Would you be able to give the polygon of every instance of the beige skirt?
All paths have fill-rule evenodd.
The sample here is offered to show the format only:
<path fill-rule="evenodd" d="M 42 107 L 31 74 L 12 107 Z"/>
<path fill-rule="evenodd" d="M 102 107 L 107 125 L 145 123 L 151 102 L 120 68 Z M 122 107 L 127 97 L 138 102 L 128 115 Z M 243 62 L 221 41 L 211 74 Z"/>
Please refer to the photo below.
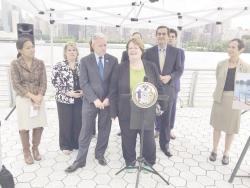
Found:
<path fill-rule="evenodd" d="M 44 127 L 47 123 L 47 121 L 45 109 L 45 103 L 43 99 L 41 106 L 37 112 L 32 110 L 33 107 L 32 104 L 31 100 L 25 97 L 16 96 L 16 108 L 18 125 L 18 129 L 21 130 L 30 130 L 34 128 L 40 127 Z"/>
<path fill-rule="evenodd" d="M 225 91 L 227 92 L 223 92 L 222 99 L 221 103 L 215 102 L 213 103 L 210 120 L 210 123 L 214 129 L 218 130 L 223 131 L 228 134 L 234 134 L 239 132 L 240 124 L 240 120 L 241 110 L 236 110 L 232 109 L 233 96 L 233 92 L 231 91 Z"/>

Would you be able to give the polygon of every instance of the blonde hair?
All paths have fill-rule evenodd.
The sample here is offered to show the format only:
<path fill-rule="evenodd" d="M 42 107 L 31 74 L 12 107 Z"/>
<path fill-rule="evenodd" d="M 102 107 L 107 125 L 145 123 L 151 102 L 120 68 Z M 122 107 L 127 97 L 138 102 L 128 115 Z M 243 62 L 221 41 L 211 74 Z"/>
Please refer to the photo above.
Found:
<path fill-rule="evenodd" d="M 139 46 L 140 49 L 143 55 L 144 51 L 144 44 L 142 40 L 136 38 L 132 38 L 127 42 L 126 49 L 128 52 L 128 47 L 131 42 L 132 42 L 136 45 Z"/>
<path fill-rule="evenodd" d="M 64 47 L 64 53 L 63 51 L 64 59 L 67 60 L 66 52 L 68 48 L 68 47 L 72 47 L 76 49 L 77 54 L 76 61 L 78 60 L 79 52 L 77 46 L 75 42 L 67 42 Z"/>

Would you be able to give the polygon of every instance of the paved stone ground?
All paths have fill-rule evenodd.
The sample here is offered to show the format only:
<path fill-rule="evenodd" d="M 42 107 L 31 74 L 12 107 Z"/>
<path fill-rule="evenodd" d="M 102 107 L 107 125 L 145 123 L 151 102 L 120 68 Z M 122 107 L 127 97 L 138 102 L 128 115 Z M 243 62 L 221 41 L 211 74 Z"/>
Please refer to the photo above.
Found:
<path fill-rule="evenodd" d="M 94 147 L 97 139 L 92 139 L 91 146 L 89 150 L 86 167 L 82 168 L 71 174 L 66 174 L 64 170 L 75 158 L 77 151 L 74 151 L 70 156 L 66 156 L 59 150 L 58 143 L 58 126 L 57 113 L 55 109 L 47 109 L 49 125 L 45 128 L 40 149 L 43 156 L 43 160 L 32 165 L 26 165 L 24 162 L 14 113 L 8 121 L 3 121 L 1 130 L 2 150 L 2 158 L 4 164 L 13 174 L 17 188 L 41 187 L 52 188 L 58 188 L 62 187 L 69 188 L 77 187 L 86 188 L 130 188 L 135 187 L 136 173 L 127 173 L 123 172 L 116 176 L 115 173 L 125 164 L 122 155 L 120 137 L 115 134 L 120 130 L 117 124 L 112 125 L 112 130 L 108 149 L 106 153 L 106 157 L 108 161 L 108 166 L 104 167 L 100 166 L 94 158 Z M 191 188 L 211 188 L 215 187 L 222 188 L 245 188 L 250 187 L 250 178 L 235 178 L 233 184 L 229 184 L 228 180 L 248 137 L 250 134 L 250 111 L 242 116 L 240 133 L 235 138 L 232 148 L 230 158 L 230 164 L 224 167 L 221 163 L 224 139 L 222 139 L 219 147 L 218 158 L 217 162 L 211 162 L 207 159 L 210 153 L 212 142 L 212 129 L 209 124 L 210 109 L 186 108 L 178 109 L 175 130 L 177 136 L 176 140 L 172 141 L 171 146 L 174 156 L 169 159 L 160 151 L 157 138 L 157 162 L 154 168 L 171 183 L 168 187 L 158 176 L 149 173 L 141 172 L 140 187 L 151 188 L 155 188 L 175 187 L 182 188 L 186 187 Z M 248 151 L 238 173 L 240 175 L 249 175 L 250 171 L 250 153 Z M 2 120 L 10 109 L 0 109 L 0 116 Z"/>

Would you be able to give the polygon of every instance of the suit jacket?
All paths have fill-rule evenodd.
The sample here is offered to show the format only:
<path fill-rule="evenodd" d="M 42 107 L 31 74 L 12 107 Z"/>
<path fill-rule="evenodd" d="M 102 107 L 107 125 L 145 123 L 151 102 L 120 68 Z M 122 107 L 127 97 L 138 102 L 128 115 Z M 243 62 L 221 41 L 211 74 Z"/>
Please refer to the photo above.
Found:
<path fill-rule="evenodd" d="M 122 52 L 121 62 L 125 62 L 130 60 L 129 59 L 128 52 L 126 50 Z"/>
<path fill-rule="evenodd" d="M 13 87 L 16 93 L 16 95 L 22 96 L 23 97 L 29 92 L 36 95 L 38 94 L 45 95 L 45 94 L 47 87 L 47 81 L 46 70 L 45 65 L 43 61 L 36 58 L 34 58 L 30 68 L 27 65 L 22 57 L 19 57 L 19 58 L 11 62 L 10 70 L 11 74 L 11 79 Z"/>
<path fill-rule="evenodd" d="M 180 79 L 181 74 L 182 76 L 183 71 L 183 67 L 181 61 L 181 53 L 179 49 L 171 46 L 169 45 L 167 45 L 165 62 L 162 71 L 160 70 L 159 55 L 158 51 L 158 47 L 157 45 L 148 49 L 144 54 L 144 59 L 148 60 L 156 64 L 158 71 L 161 75 L 169 75 L 171 76 L 171 80 L 166 84 L 164 84 L 166 93 L 170 98 L 170 100 L 173 100 L 176 95 L 177 91 L 175 86 L 176 80 Z"/>
<path fill-rule="evenodd" d="M 213 98 L 216 102 L 220 103 L 222 99 L 222 96 L 224 89 L 226 79 L 229 65 L 228 59 L 218 63 L 216 70 L 216 85 L 215 90 L 213 94 Z M 235 78 L 238 72 L 241 72 L 243 73 L 250 72 L 250 65 L 244 62 L 240 59 L 236 69 L 236 73 Z"/>
<path fill-rule="evenodd" d="M 116 64 L 118 64 L 118 60 L 114 56 L 107 54 L 104 55 L 104 79 L 102 80 L 99 74 L 98 67 L 94 53 L 89 54 L 91 55 L 86 56 L 81 59 L 80 68 L 80 76 L 79 83 L 80 81 L 80 86 L 84 93 L 84 97 L 89 103 L 93 103 L 96 99 L 104 100 L 105 98 L 109 98 L 109 90 L 111 78 L 112 73 Z"/>
<path fill-rule="evenodd" d="M 115 118 L 117 115 L 120 121 L 127 121 L 129 125 L 131 114 L 131 109 L 133 104 L 133 112 L 138 111 L 139 111 L 136 107 L 131 100 L 130 85 L 130 76 L 129 72 L 130 68 L 128 60 L 116 66 L 116 68 L 112 76 L 111 89 L 111 117 Z M 156 68 L 154 64 L 150 63 L 149 61 L 143 60 L 144 70 L 149 82 L 153 84 L 157 87 L 158 91 L 159 95 L 160 94 L 164 93 L 162 84 L 159 78 L 159 75 Z M 146 111 L 144 117 L 144 122 L 149 125 L 153 125 L 155 118 L 155 110 L 156 112 L 155 105 L 145 110 Z M 139 114 L 134 114 L 132 115 L 136 116 Z"/>
<path fill-rule="evenodd" d="M 185 53 L 183 49 L 179 48 L 181 57 L 181 64 L 182 74 L 184 70 L 185 55 Z M 175 84 L 176 92 L 179 92 L 180 90 L 180 78 L 175 80 Z"/>

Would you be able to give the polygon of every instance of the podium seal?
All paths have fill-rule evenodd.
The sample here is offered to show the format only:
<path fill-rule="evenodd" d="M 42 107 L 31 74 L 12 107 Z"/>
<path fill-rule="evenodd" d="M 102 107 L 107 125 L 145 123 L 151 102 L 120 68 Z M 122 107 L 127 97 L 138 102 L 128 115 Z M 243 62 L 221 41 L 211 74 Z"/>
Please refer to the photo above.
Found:
<path fill-rule="evenodd" d="M 156 102 L 158 98 L 158 92 L 155 86 L 152 84 L 148 82 L 141 82 L 140 84 L 139 82 L 133 90 L 132 93 L 132 100 L 135 104 L 137 106 L 141 108 L 148 108 L 154 105 Z"/>

